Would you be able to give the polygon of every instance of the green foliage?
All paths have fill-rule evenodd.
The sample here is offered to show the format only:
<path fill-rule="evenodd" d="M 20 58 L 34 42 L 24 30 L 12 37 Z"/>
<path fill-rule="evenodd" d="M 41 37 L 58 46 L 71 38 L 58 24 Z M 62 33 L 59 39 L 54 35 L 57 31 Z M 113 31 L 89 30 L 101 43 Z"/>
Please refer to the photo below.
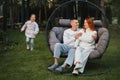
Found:
<path fill-rule="evenodd" d="M 118 24 L 120 24 L 120 14 L 119 16 L 120 9 L 119 4 L 120 6 L 120 0 L 105 0 L 106 4 L 110 6 L 112 11 L 112 15 L 113 17 L 117 17 L 118 21 Z"/>
<path fill-rule="evenodd" d="M 13 40 L 10 40 L 12 39 L 7 37 L 8 34 L 6 32 L 0 31 L 0 52 L 3 53 L 4 53 L 12 49 L 17 45 L 18 45 L 18 42 Z"/>
<path fill-rule="evenodd" d="M 0 5 L 2 5 L 4 0 L 0 0 Z"/>
<path fill-rule="evenodd" d="M 45 28 L 47 23 L 47 21 L 43 21 L 40 25 L 42 26 L 39 27 Z"/>

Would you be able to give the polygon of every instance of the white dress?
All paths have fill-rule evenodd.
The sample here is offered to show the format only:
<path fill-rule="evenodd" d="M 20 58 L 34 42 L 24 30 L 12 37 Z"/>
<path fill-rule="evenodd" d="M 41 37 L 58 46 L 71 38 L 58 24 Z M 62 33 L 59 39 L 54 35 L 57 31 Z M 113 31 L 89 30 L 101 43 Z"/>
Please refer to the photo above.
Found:
<path fill-rule="evenodd" d="M 85 30 L 87 31 L 85 33 L 83 29 L 80 31 L 82 34 L 82 36 L 78 37 L 80 38 L 76 40 L 75 44 L 76 50 L 75 55 L 75 59 L 74 63 L 76 64 L 76 62 L 80 62 L 80 64 L 78 64 L 74 67 L 77 68 L 75 69 L 80 68 L 79 71 L 79 72 L 83 73 L 84 71 L 85 66 L 88 59 L 88 57 L 91 51 L 93 51 L 95 47 L 95 41 L 92 36 L 92 35 L 96 35 L 98 33 L 95 31 L 93 31 L 89 29 Z"/>

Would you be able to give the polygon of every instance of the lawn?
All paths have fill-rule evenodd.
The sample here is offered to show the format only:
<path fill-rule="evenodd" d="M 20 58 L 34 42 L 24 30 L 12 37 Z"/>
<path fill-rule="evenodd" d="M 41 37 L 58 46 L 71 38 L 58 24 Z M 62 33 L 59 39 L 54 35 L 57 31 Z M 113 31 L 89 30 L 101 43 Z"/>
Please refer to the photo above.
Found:
<path fill-rule="evenodd" d="M 18 42 L 18 44 L 13 46 L 10 50 L 4 52 L 0 52 L 0 80 L 119 80 L 120 78 L 120 63 L 119 65 L 120 59 L 120 35 L 119 35 L 120 33 L 118 29 L 116 28 L 110 28 L 110 32 L 111 36 L 109 45 L 105 53 L 102 58 L 98 60 L 93 60 L 88 63 L 92 65 L 88 65 L 86 70 L 85 73 L 96 73 L 100 71 L 106 70 L 106 67 L 104 66 L 97 66 L 100 64 L 104 64 L 108 66 L 111 66 L 112 68 L 111 72 L 109 72 L 106 74 L 105 74 L 98 76 L 68 76 L 60 74 L 56 74 L 48 71 L 47 68 L 47 67 L 53 63 L 53 59 L 51 54 L 47 46 L 46 41 L 45 33 L 39 33 L 36 38 L 35 41 L 35 50 L 31 52 L 31 51 L 26 50 L 25 42 L 25 38 L 24 33 L 22 33 L 17 30 L 9 30 L 7 31 L 7 35 L 9 39 L 14 40 Z M 65 60 L 63 59 L 59 61 L 62 63 Z M 97 64 L 92 64 L 95 62 Z M 68 71 L 69 73 L 72 69 Z M 98 67 L 93 67 L 96 66 Z M 67 72 L 66 70 L 65 72 Z"/>

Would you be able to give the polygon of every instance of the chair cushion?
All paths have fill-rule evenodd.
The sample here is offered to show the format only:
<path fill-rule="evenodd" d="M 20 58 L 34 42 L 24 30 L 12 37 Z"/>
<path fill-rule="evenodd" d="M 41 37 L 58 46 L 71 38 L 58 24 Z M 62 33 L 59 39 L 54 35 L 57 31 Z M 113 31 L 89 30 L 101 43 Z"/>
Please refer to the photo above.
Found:
<path fill-rule="evenodd" d="M 59 24 L 62 26 L 68 26 L 66 27 L 71 26 L 70 23 L 70 19 L 59 19 Z"/>
<path fill-rule="evenodd" d="M 99 28 L 103 26 L 102 21 L 100 20 L 94 20 L 94 24 L 95 28 Z"/>
<path fill-rule="evenodd" d="M 50 48 L 52 51 L 53 53 L 54 49 L 54 45 L 57 43 L 63 43 L 63 34 L 65 29 L 66 29 L 68 28 L 58 27 L 53 27 L 49 34 L 49 40 Z"/>
<path fill-rule="evenodd" d="M 109 41 L 109 33 L 107 29 L 105 28 L 99 28 L 98 30 L 98 34 L 99 40 L 98 38 L 97 48 L 93 51 L 90 53 L 89 58 L 90 59 L 98 58 L 102 57 L 103 54 L 106 49 L 107 46 Z"/>

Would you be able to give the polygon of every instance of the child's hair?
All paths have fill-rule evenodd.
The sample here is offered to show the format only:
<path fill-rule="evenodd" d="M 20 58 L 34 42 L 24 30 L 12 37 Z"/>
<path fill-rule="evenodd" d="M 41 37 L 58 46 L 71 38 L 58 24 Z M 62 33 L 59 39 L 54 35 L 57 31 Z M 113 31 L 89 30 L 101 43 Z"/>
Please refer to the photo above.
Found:
<path fill-rule="evenodd" d="M 93 31 L 95 31 L 94 23 L 92 18 L 88 18 L 84 19 L 86 20 L 88 24 L 90 29 Z M 86 31 L 85 27 L 84 30 L 85 31 Z"/>
<path fill-rule="evenodd" d="M 35 14 L 31 14 L 30 17 L 33 16 L 37 17 L 36 16 Z"/>

